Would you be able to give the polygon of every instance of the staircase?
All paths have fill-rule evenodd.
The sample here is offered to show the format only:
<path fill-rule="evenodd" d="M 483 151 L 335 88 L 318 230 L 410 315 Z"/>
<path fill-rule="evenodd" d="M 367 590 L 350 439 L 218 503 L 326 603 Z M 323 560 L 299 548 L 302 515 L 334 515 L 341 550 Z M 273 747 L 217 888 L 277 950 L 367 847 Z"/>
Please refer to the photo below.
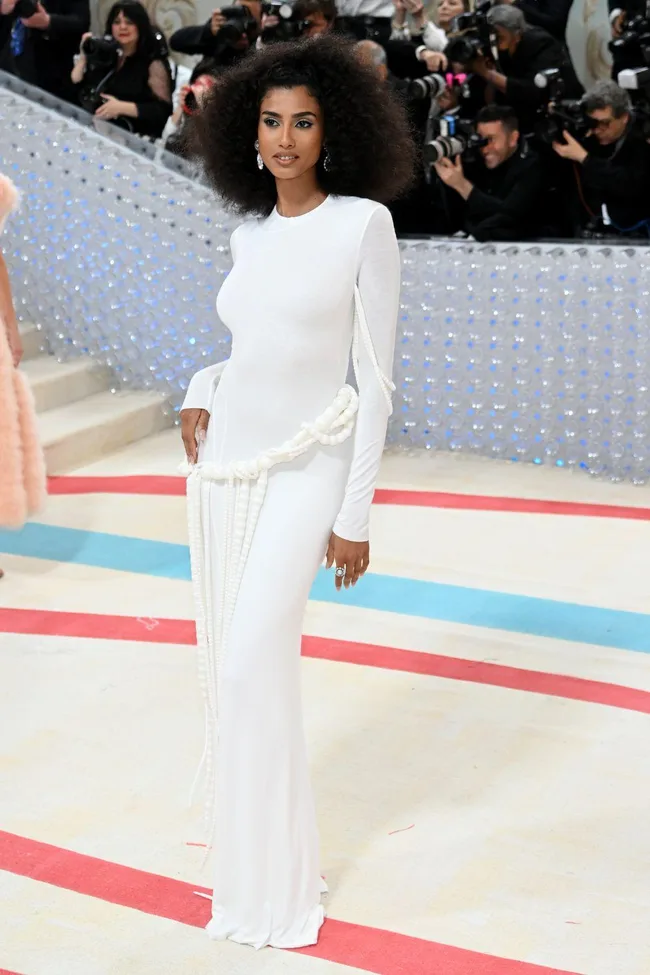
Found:
<path fill-rule="evenodd" d="M 157 393 L 133 391 L 111 393 L 111 373 L 89 358 L 77 358 L 61 364 L 52 356 L 42 351 L 45 341 L 44 333 L 31 325 L 22 325 L 21 332 L 24 349 L 24 357 L 21 367 L 29 380 L 36 404 L 41 440 L 44 449 L 48 474 L 60 474 L 84 466 L 105 455 L 171 426 L 174 420 L 163 413 L 164 399 Z"/>

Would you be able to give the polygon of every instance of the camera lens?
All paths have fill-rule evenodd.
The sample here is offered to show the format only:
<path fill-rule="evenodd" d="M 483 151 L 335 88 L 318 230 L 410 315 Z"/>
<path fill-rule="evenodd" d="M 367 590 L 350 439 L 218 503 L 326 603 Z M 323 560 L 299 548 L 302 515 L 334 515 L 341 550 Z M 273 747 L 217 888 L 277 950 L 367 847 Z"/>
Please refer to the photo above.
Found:
<path fill-rule="evenodd" d="M 453 136 L 442 136 L 425 143 L 423 151 L 425 161 L 427 165 L 432 165 L 444 158 L 450 159 L 463 153 L 470 141 L 465 137 L 461 135 L 455 135 Z"/>

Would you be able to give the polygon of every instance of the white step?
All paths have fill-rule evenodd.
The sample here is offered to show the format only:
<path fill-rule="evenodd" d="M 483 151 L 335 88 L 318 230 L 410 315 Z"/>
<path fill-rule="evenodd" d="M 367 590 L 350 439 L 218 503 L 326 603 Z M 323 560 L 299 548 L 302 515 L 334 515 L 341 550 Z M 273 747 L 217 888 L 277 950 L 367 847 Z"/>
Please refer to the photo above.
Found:
<path fill-rule="evenodd" d="M 64 363 L 59 362 L 51 355 L 40 355 L 36 357 L 24 360 L 21 367 L 27 376 L 34 396 L 37 412 L 41 413 L 84 398 L 106 390 L 110 383 L 111 373 L 88 358 L 76 358 Z"/>
<path fill-rule="evenodd" d="M 40 436 L 44 449 L 48 474 L 64 473 L 83 466 L 109 453 L 172 425 L 174 418 L 163 413 L 164 400 L 158 393 L 142 392 L 120 392 L 113 394 L 108 391 L 87 397 L 81 401 L 46 411 L 38 417 Z"/>
<path fill-rule="evenodd" d="M 47 350 L 47 342 L 44 331 L 39 329 L 36 325 L 20 323 L 20 333 L 24 352 L 23 361 L 28 360 L 39 355 L 43 352 Z"/>

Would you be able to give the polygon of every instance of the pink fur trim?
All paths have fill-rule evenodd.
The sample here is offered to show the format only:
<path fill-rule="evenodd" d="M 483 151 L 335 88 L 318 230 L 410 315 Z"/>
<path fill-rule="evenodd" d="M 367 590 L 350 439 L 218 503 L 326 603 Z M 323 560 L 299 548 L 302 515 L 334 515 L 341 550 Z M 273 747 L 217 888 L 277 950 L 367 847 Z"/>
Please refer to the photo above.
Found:
<path fill-rule="evenodd" d="M 25 376 L 14 368 L 4 323 L 0 318 L 0 528 L 20 528 L 28 517 L 44 505 L 46 494 L 46 479 L 43 453 L 38 440 L 34 402 Z M 0 231 L 8 215 L 18 202 L 18 193 L 11 181 L 0 174 Z"/>
<path fill-rule="evenodd" d="M 12 211 L 16 209 L 19 203 L 19 192 L 10 179 L 0 173 L 0 232 L 2 231 L 7 218 Z"/>
<path fill-rule="evenodd" d="M 35 407 L 32 393 L 25 375 L 18 370 L 14 370 L 15 388 L 21 435 L 23 470 L 23 482 L 26 500 L 27 515 L 31 516 L 40 510 L 44 505 L 46 497 L 46 473 L 44 457 L 38 435 Z"/>

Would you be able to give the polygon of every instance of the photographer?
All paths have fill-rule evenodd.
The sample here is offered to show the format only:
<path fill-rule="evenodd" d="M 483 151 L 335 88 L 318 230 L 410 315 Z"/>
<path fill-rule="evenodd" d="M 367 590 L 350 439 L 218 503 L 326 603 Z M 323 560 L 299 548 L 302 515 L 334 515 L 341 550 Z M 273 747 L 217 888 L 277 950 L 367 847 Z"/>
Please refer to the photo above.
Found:
<path fill-rule="evenodd" d="M 495 35 L 498 52 L 498 67 L 491 62 L 488 52 L 483 52 L 471 62 L 469 68 L 496 91 L 497 101 L 511 105 L 518 118 L 521 132 L 527 134 L 534 130 L 536 112 L 546 101 L 546 93 L 535 85 L 534 79 L 537 74 L 549 68 L 558 68 L 562 76 L 566 97 L 579 98 L 583 92 L 572 65 L 566 48 L 543 29 L 527 26 L 522 12 L 514 6 L 503 4 L 491 8 L 487 13 L 487 23 Z"/>
<path fill-rule="evenodd" d="M 75 91 L 70 79 L 73 58 L 78 48 L 83 33 L 88 30 L 90 19 L 88 0 L 45 0 L 45 5 L 37 0 L 2 0 L 0 7 L 0 68 L 64 100 L 75 101 Z"/>
<path fill-rule="evenodd" d="M 553 147 L 558 156 L 574 163 L 579 184 L 581 207 L 576 213 L 576 226 L 584 228 L 591 221 L 593 229 L 598 230 L 596 222 L 601 214 L 607 231 L 611 233 L 648 235 L 650 216 L 650 148 L 643 135 L 634 127 L 630 100 L 627 93 L 612 81 L 603 81 L 596 84 L 583 98 L 582 106 L 591 127 L 588 149 L 567 131 L 564 132 L 564 142 L 554 142 Z"/>
<path fill-rule="evenodd" d="M 388 67 L 386 51 L 379 43 L 364 39 L 355 45 L 355 52 L 358 60 L 374 73 L 380 84 L 389 88 L 404 101 L 415 138 L 419 145 L 423 143 L 428 114 L 435 99 L 435 90 L 428 92 L 429 85 L 426 80 L 415 82 L 395 77 Z M 444 212 L 436 210 L 435 203 L 421 167 L 407 193 L 389 204 L 397 235 L 425 235 L 444 232 Z"/>
<path fill-rule="evenodd" d="M 522 11 L 528 25 L 542 28 L 558 40 L 564 44 L 568 20 L 573 0 L 497 0 L 501 3 L 511 3 Z"/>
<path fill-rule="evenodd" d="M 113 5 L 108 15 L 105 30 L 108 39 L 97 39 L 85 34 L 72 74 L 72 82 L 79 87 L 79 99 L 82 106 L 98 118 L 111 121 L 140 135 L 159 138 L 172 111 L 172 79 L 163 39 L 154 29 L 145 8 L 133 0 Z"/>
<path fill-rule="evenodd" d="M 472 182 L 465 174 L 461 156 L 454 159 L 444 158 L 435 163 L 435 170 L 442 183 L 458 195 L 449 208 L 452 232 L 461 228 L 478 241 L 508 241 L 533 239 L 539 232 L 543 190 L 543 178 L 539 158 L 520 138 L 518 122 L 512 110 L 505 106 L 485 106 L 479 113 L 476 120 L 477 133 L 483 143 L 480 147 L 481 162 L 472 168 Z"/>
<path fill-rule="evenodd" d="M 297 0 L 293 5 L 282 0 L 265 0 L 263 4 L 262 29 L 257 43 L 258 47 L 279 41 L 287 41 L 324 35 L 334 29 L 337 9 L 334 0 Z"/>
<path fill-rule="evenodd" d="M 199 55 L 206 59 L 217 69 L 230 67 L 239 61 L 254 47 L 260 31 L 262 19 L 262 0 L 236 0 L 232 6 L 214 10 L 210 19 L 205 24 L 180 28 L 170 37 L 170 46 L 173 51 L 188 55 Z"/>

